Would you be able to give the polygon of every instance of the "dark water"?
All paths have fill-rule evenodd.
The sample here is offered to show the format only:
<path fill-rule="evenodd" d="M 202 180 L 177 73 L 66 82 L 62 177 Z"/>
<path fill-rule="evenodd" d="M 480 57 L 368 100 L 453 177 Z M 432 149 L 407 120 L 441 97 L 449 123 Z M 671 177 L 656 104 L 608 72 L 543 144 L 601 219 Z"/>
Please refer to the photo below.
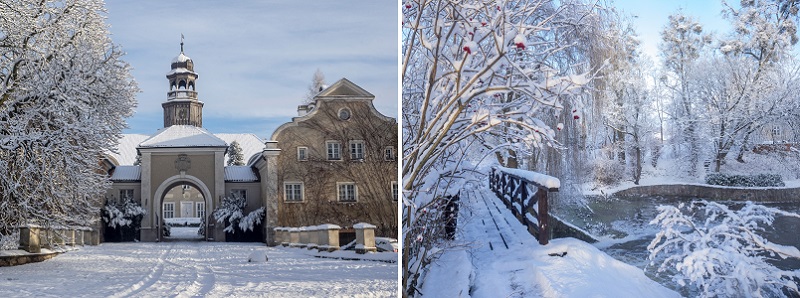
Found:
<path fill-rule="evenodd" d="M 643 269 L 648 276 L 670 288 L 677 290 L 685 296 L 694 296 L 689 289 L 681 288 L 666 276 L 655 274 L 659 264 L 651 264 L 648 259 L 649 253 L 646 248 L 650 243 L 658 229 L 649 223 L 657 214 L 656 207 L 660 205 L 669 205 L 676 206 L 681 203 L 690 203 L 693 199 L 669 197 L 625 198 L 612 198 L 597 197 L 588 199 L 587 206 L 579 208 L 563 208 L 555 207 L 554 211 L 563 218 L 577 226 L 583 228 L 602 240 L 596 245 L 606 253 L 622 261 Z M 800 218 L 782 217 L 776 217 L 772 227 L 767 227 L 763 235 L 770 242 L 800 248 Z M 800 214 L 800 201 L 791 203 L 764 203 L 764 205 L 786 211 Z M 777 267 L 784 270 L 800 270 L 800 260 L 796 259 L 770 261 Z M 744 202 L 719 202 L 736 208 Z"/>

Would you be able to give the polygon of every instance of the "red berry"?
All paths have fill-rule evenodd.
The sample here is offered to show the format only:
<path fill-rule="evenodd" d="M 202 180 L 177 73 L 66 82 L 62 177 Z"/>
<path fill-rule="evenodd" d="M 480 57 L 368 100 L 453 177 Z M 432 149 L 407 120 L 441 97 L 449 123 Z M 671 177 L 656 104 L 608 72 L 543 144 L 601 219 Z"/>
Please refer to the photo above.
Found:
<path fill-rule="evenodd" d="M 516 43 L 516 47 L 519 49 L 523 49 L 524 51 L 525 47 L 524 43 Z"/>
<path fill-rule="evenodd" d="M 480 23 L 483 25 L 481 26 L 485 26 L 488 24 L 486 23 L 488 22 L 484 21 Z"/>
<path fill-rule="evenodd" d="M 578 111 L 575 109 L 571 112 L 576 113 Z"/>
<path fill-rule="evenodd" d="M 467 52 L 467 54 L 471 54 L 471 48 L 470 50 L 469 46 L 465 46 L 464 45 L 463 50 Z"/>
<path fill-rule="evenodd" d="M 576 115 L 574 115 L 573 118 L 574 119 L 576 120 L 580 118 L 580 116 Z"/>

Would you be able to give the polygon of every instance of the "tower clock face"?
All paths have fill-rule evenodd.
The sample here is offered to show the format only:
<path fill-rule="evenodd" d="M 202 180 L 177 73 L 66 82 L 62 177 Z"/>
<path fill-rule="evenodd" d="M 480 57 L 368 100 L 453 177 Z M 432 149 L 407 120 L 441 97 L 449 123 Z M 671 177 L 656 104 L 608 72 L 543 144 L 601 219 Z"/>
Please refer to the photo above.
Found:
<path fill-rule="evenodd" d="M 186 119 L 188 114 L 187 109 L 183 108 L 179 110 L 178 115 L 179 119 Z"/>

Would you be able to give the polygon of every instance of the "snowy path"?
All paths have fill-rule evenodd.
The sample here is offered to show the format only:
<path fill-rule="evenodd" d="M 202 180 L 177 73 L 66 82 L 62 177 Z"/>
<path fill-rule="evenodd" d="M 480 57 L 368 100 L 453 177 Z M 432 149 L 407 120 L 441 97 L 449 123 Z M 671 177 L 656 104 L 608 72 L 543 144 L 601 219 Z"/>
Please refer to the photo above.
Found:
<path fill-rule="evenodd" d="M 445 297 L 676 297 L 680 295 L 649 279 L 637 268 L 613 259 L 589 244 L 573 239 L 555 239 L 545 246 L 540 245 L 489 190 L 485 189 L 463 190 L 456 246 L 461 247 L 445 252 L 428 273 L 422 291 L 426 296 Z M 563 257 L 548 255 L 567 252 Z"/>
<path fill-rule="evenodd" d="M 351 261 L 310 257 L 305 249 L 275 247 L 271 248 L 257 243 L 167 242 L 163 243 L 107 243 L 66 253 L 48 261 L 13 267 L 0 267 L 0 297 L 80 297 L 162 297 L 166 296 L 189 297 L 203 296 L 214 297 L 240 297 L 261 296 L 280 297 L 313 296 L 336 297 L 394 297 L 397 290 L 397 264 L 371 261 Z M 255 250 L 265 250 L 270 260 L 265 263 L 248 263 L 247 258 Z"/>

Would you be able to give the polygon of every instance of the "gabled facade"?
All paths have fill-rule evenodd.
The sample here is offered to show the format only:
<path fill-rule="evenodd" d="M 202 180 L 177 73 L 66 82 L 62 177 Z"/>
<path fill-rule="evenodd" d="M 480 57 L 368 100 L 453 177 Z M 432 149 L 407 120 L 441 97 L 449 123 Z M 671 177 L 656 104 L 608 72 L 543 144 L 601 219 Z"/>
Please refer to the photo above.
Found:
<path fill-rule="evenodd" d="M 342 226 L 345 232 L 358 222 L 366 222 L 377 225 L 377 235 L 397 237 L 397 158 L 398 138 L 396 121 L 379 113 L 373 106 L 374 95 L 346 79 L 342 79 L 315 95 L 313 103 L 297 108 L 301 115 L 282 125 L 272 134 L 272 140 L 276 141 L 282 153 L 278 158 L 278 176 L 279 198 L 278 209 L 280 226 L 304 226 L 331 223 Z"/>

